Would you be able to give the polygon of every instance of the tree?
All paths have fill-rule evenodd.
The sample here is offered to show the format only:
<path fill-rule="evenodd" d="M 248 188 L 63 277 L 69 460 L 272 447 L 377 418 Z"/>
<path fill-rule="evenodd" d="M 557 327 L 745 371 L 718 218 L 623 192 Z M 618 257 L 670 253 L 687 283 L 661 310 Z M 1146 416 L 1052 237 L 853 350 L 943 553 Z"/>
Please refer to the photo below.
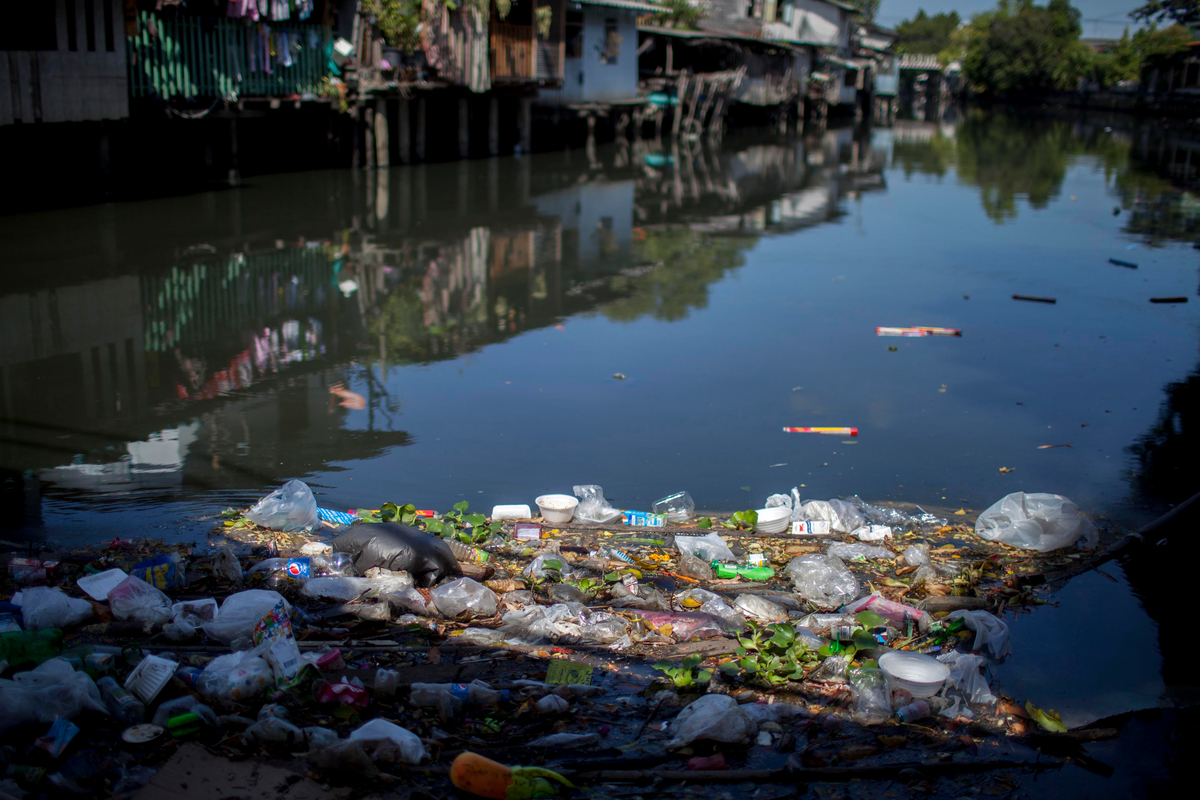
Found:
<path fill-rule="evenodd" d="M 965 33 L 963 72 L 973 89 L 982 94 L 1017 92 L 1035 93 L 1075 88 L 1080 78 L 1091 71 L 1092 51 L 1079 40 L 1081 14 L 1066 0 L 1052 0 L 1044 7 L 1033 6 L 1030 2 L 1021 2 L 1014 13 L 1009 2 L 1002 2 L 995 10 L 975 16 Z"/>
<path fill-rule="evenodd" d="M 1186 26 L 1200 23 L 1200 0 L 1150 0 L 1143 5 L 1130 12 L 1130 16 L 1136 20 L 1149 21 L 1154 20 L 1161 21 L 1170 20 L 1177 24 Z"/>
<path fill-rule="evenodd" d="M 902 22 L 897 27 L 896 51 L 902 53 L 929 54 L 938 54 L 950 46 L 952 36 L 962 22 L 957 12 L 939 13 L 930 18 L 922 8 L 913 19 Z"/>
<path fill-rule="evenodd" d="M 859 14 L 868 22 L 873 22 L 878 12 L 882 0 L 847 0 L 848 4 L 853 6 L 857 9 Z"/>
<path fill-rule="evenodd" d="M 670 10 L 666 13 L 657 15 L 654 23 L 664 27 L 693 30 L 698 28 L 699 23 L 705 16 L 704 8 L 687 0 L 657 0 L 657 4 L 664 8 Z"/>
<path fill-rule="evenodd" d="M 1094 63 L 1094 77 L 1102 86 L 1111 86 L 1123 81 L 1137 81 L 1145 69 L 1159 64 L 1179 52 L 1187 49 L 1193 38 L 1192 31 L 1178 24 L 1161 30 L 1153 25 L 1139 30 L 1131 37 L 1127 28 L 1118 43 L 1107 53 L 1097 54 Z"/>

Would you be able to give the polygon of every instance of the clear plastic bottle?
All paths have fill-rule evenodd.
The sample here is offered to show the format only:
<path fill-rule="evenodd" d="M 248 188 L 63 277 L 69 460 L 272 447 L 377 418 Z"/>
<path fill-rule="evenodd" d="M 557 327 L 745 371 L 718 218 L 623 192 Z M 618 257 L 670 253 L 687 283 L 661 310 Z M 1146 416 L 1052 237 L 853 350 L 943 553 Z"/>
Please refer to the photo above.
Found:
<path fill-rule="evenodd" d="M 922 699 L 918 699 L 904 706 L 896 711 L 895 714 L 899 721 L 905 723 L 909 723 L 932 716 L 932 711 L 929 703 Z"/>
<path fill-rule="evenodd" d="M 384 668 L 379 668 L 376 673 L 374 687 L 374 693 L 377 700 L 393 700 L 398 690 L 400 676 L 398 671 Z"/>
<path fill-rule="evenodd" d="M 480 549 L 465 544 L 456 540 L 450 539 L 447 543 L 455 557 L 459 562 L 481 564 L 488 562 L 490 554 Z"/>
<path fill-rule="evenodd" d="M 502 692 L 493 689 L 486 683 L 477 680 L 467 684 L 460 683 L 456 684 L 447 683 L 443 684 L 415 683 L 411 685 L 410 700 L 412 705 L 420 707 L 437 707 L 444 702 L 443 698 L 450 698 L 457 705 L 463 704 L 480 706 L 497 704 L 502 697 Z"/>
<path fill-rule="evenodd" d="M 113 678 L 105 676 L 97 680 L 96 684 L 109 711 L 113 716 L 127 724 L 136 724 L 144 721 L 146 711 L 144 705 L 133 695 L 120 686 Z"/>

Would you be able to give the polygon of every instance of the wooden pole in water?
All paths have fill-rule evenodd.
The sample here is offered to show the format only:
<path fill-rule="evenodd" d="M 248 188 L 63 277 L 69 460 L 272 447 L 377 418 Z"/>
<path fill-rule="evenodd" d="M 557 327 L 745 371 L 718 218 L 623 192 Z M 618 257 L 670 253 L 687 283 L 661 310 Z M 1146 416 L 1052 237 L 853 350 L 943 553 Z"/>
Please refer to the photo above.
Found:
<path fill-rule="evenodd" d="M 412 161 L 410 126 L 410 109 L 411 101 L 401 97 L 398 104 L 398 116 L 397 120 L 398 132 L 398 157 L 401 164 L 408 164 Z"/>
<path fill-rule="evenodd" d="M 426 127 L 427 123 L 426 106 L 426 98 L 422 96 L 417 98 L 416 121 L 415 144 L 415 154 L 418 161 L 425 161 L 426 157 Z"/>
<path fill-rule="evenodd" d="M 675 100 L 672 127 L 672 137 L 678 137 L 683 117 L 682 118 L 688 81 L 686 74 L 681 74 L 676 83 Z"/>
<path fill-rule="evenodd" d="M 469 101 L 465 96 L 458 99 L 458 154 L 460 159 L 465 159 L 469 157 Z"/>
<path fill-rule="evenodd" d="M 374 115 L 375 155 L 376 167 L 390 167 L 390 138 L 387 111 L 387 100 L 379 97 L 375 102 Z"/>

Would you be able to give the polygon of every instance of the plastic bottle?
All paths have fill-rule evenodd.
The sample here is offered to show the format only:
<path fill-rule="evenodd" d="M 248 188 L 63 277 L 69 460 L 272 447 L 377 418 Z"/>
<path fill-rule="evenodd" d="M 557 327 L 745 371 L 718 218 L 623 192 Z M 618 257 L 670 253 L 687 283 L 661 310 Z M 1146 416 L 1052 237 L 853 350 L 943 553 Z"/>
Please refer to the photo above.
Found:
<path fill-rule="evenodd" d="M 490 554 L 478 548 L 472 547 L 456 540 L 450 539 L 447 543 L 455 557 L 459 562 L 480 564 L 486 563 L 490 556 Z"/>
<path fill-rule="evenodd" d="M 906 723 L 912 722 L 929 717 L 932 713 L 929 703 L 922 699 L 918 699 L 904 706 L 896 711 L 895 714 L 899 721 Z"/>
<path fill-rule="evenodd" d="M 607 545 L 602 545 L 597 552 L 598 557 L 614 561 L 623 561 L 627 563 L 633 563 L 632 557 L 620 550 Z"/>
<path fill-rule="evenodd" d="M 446 683 L 442 684 L 416 683 L 411 685 L 410 700 L 412 705 L 420 707 L 435 707 L 442 703 L 444 697 L 451 697 L 457 704 L 480 705 L 496 705 L 503 696 L 501 692 L 493 689 L 487 684 L 478 680 L 468 684 L 460 683 L 456 684 Z"/>
<path fill-rule="evenodd" d="M 24 665 L 36 665 L 56 656 L 62 651 L 62 640 L 63 634 L 61 630 L 52 628 L 33 631 L 23 631 L 0 634 L 0 661 L 7 661 L 10 667 L 16 667 Z"/>
<path fill-rule="evenodd" d="M 551 780 L 570 788 L 575 788 L 572 783 L 560 775 L 547 769 L 534 767 L 509 767 L 471 752 L 463 752 L 457 756 L 451 767 L 451 781 L 455 787 L 470 794 L 495 800 L 528 800 L 553 795 L 558 787 Z"/>
<path fill-rule="evenodd" d="M 775 576 L 774 568 L 767 567 L 743 567 L 725 564 L 715 560 L 711 565 L 717 578 L 726 579 L 740 576 L 748 580 L 756 581 L 767 580 Z"/>
<path fill-rule="evenodd" d="M 145 720 L 145 706 L 135 697 L 123 688 L 111 677 L 106 676 L 99 679 L 96 684 L 109 711 L 113 716 L 127 724 L 136 724 Z"/>
<path fill-rule="evenodd" d="M 374 686 L 376 699 L 390 700 L 395 697 L 399 683 L 400 676 L 398 671 L 384 668 L 379 668 L 376 673 Z"/>

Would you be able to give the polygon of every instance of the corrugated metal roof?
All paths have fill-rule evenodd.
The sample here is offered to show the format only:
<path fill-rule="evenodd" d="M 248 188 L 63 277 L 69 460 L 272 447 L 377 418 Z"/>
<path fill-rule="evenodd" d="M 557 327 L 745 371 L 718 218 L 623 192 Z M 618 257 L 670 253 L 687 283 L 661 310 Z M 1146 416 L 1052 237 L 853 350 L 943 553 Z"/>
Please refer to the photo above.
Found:
<path fill-rule="evenodd" d="M 638 2 L 638 0 L 570 0 L 576 4 L 598 6 L 629 10 L 646 13 L 665 13 L 670 10 L 648 2 Z"/>

